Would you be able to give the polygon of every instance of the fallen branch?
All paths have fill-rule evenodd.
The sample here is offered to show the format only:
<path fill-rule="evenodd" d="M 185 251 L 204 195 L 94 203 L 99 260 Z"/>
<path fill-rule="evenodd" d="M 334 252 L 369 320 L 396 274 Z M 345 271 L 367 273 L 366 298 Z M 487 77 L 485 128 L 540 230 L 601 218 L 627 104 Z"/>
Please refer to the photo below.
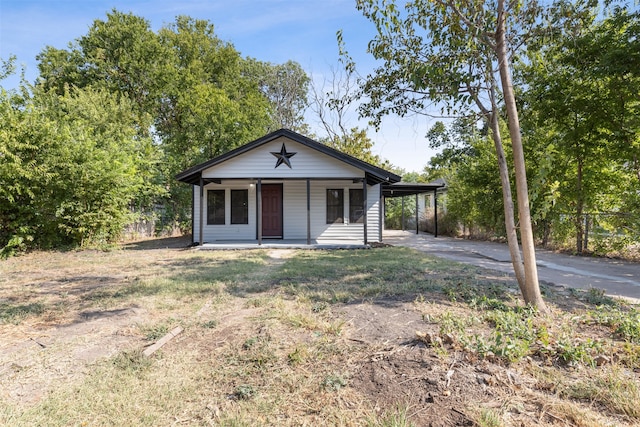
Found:
<path fill-rule="evenodd" d="M 157 342 L 144 350 L 143 353 L 144 356 L 148 357 L 158 350 L 172 339 L 183 331 L 182 327 L 178 326 L 169 332 Z"/>

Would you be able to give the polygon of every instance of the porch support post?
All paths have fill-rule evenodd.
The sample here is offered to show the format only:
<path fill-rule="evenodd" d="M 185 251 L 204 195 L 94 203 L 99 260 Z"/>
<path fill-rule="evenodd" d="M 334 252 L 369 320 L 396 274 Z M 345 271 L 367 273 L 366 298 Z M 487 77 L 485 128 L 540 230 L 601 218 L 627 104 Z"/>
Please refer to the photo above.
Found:
<path fill-rule="evenodd" d="M 385 216 L 384 210 L 384 206 L 385 200 L 383 194 L 383 190 L 382 185 L 379 185 L 379 193 L 378 197 L 379 203 L 379 224 L 378 228 L 379 236 L 379 242 L 383 242 L 383 232 Z"/>
<path fill-rule="evenodd" d="M 258 240 L 258 245 L 262 245 L 262 205 L 261 182 L 261 177 L 257 181 L 256 189 L 257 197 L 257 216 L 256 220 L 257 224 Z"/>
<path fill-rule="evenodd" d="M 367 187 L 366 178 L 362 180 L 363 184 L 363 190 L 362 188 L 363 194 L 363 226 L 364 240 L 363 238 L 364 245 L 367 245 L 368 241 L 367 242 L 368 228 L 368 224 L 367 217 L 368 219 L 367 198 Z"/>
<path fill-rule="evenodd" d="M 415 199 L 415 207 L 416 211 L 415 215 L 416 225 L 416 233 L 418 236 L 419 232 L 419 208 L 418 195 L 416 192 Z"/>
<path fill-rule="evenodd" d="M 405 231 L 405 208 L 404 210 L 405 202 L 405 195 L 401 196 L 401 222 L 402 222 L 401 226 L 401 230 L 404 231 Z"/>
<path fill-rule="evenodd" d="M 434 237 L 438 238 L 438 219 L 437 190 L 434 190 Z"/>
<path fill-rule="evenodd" d="M 310 179 L 306 179 L 306 184 L 307 218 L 307 245 L 311 245 L 311 229 L 310 231 L 311 223 L 311 212 L 310 191 Z"/>
<path fill-rule="evenodd" d="M 204 210 L 203 205 L 204 185 L 204 181 L 201 174 L 199 181 L 199 238 L 199 246 L 203 246 L 203 225 L 204 221 L 203 220 Z"/>

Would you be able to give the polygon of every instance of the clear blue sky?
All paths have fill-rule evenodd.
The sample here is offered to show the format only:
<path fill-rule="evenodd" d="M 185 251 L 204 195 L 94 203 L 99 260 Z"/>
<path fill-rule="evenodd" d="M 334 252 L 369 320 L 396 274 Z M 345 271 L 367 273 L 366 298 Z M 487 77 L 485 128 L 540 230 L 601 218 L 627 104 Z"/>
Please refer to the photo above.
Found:
<path fill-rule="evenodd" d="M 0 58 L 7 59 L 11 53 L 17 56 L 17 65 L 26 67 L 27 81 L 33 81 L 37 75 L 36 55 L 47 45 L 62 48 L 86 33 L 95 19 L 106 19 L 106 13 L 114 8 L 123 12 L 131 12 L 148 20 L 154 30 L 174 21 L 176 16 L 185 15 L 212 22 L 218 37 L 233 44 L 242 55 L 273 63 L 281 63 L 291 60 L 298 62 L 312 78 L 318 88 L 325 80 L 332 81 L 332 71 L 339 69 L 336 31 L 342 29 L 347 47 L 362 75 L 371 72 L 375 64 L 372 57 L 366 53 L 366 45 L 373 35 L 373 26 L 355 9 L 355 0 L 109 0 L 0 0 Z M 425 117 L 402 118 L 392 117 L 385 120 L 379 132 L 369 127 L 369 135 L 375 143 L 374 152 L 408 171 L 421 171 L 433 154 L 424 136 L 433 121 Z M 309 110 L 306 120 L 317 134 L 324 135 L 314 116 Z M 16 76 L 0 82 L 6 90 L 17 86 L 19 80 Z M 348 125 L 366 127 L 366 121 L 358 122 L 354 113 Z"/>

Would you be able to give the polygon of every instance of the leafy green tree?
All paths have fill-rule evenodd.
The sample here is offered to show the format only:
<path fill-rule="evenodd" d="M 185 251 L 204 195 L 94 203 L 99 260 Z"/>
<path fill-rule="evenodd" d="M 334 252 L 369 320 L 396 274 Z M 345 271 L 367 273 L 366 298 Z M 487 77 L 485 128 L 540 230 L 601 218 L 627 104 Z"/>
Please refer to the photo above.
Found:
<path fill-rule="evenodd" d="M 43 159 L 57 176 L 49 187 L 50 204 L 55 208 L 54 214 L 60 230 L 72 243 L 77 244 L 112 242 L 121 235 L 125 226 L 135 220 L 131 206 L 140 194 L 146 193 L 152 185 L 153 172 L 157 165 L 152 157 L 141 154 L 151 152 L 151 139 L 140 137 L 137 132 L 139 123 L 135 108 L 127 98 L 116 99 L 106 90 L 87 89 L 49 100 L 50 94 L 42 95 L 46 101 L 47 116 L 51 122 L 56 124 L 64 138 L 60 142 L 59 150 L 60 154 Z"/>
<path fill-rule="evenodd" d="M 69 50 L 47 47 L 37 56 L 40 73 L 39 81 L 48 89 L 56 89 L 57 93 L 62 94 L 69 88 L 100 87 L 112 93 L 124 94 L 136 105 L 140 114 L 150 114 L 153 110 L 161 87 L 166 83 L 168 62 L 170 58 L 170 51 L 162 44 L 146 19 L 132 14 L 120 12 L 114 9 L 107 16 L 106 20 L 97 19 L 89 29 L 88 33 L 69 45 Z M 143 132 L 148 130 L 141 128 Z"/>
<path fill-rule="evenodd" d="M 25 249 L 34 236 L 36 225 L 30 220 L 32 216 L 29 210 L 29 201 L 35 197 L 34 190 L 31 184 L 41 181 L 41 185 L 45 185 L 46 174 L 37 158 L 39 153 L 38 140 L 43 139 L 40 127 L 43 121 L 35 120 L 33 128 L 28 127 L 29 112 L 23 100 L 17 95 L 0 88 L 0 153 L 0 256 L 5 257 L 19 250 Z"/>
<path fill-rule="evenodd" d="M 35 247 L 45 248 L 64 245 L 102 244 L 112 242 L 119 237 L 125 226 L 133 220 L 130 205 L 150 184 L 145 175 L 153 175 L 154 164 L 140 154 L 151 147 L 151 138 L 141 138 L 137 133 L 138 118 L 131 102 L 125 97 L 117 99 L 104 90 L 83 89 L 62 95 L 37 89 L 28 98 L 2 90 L 0 94 L 0 110 L 2 117 L 0 156 L 3 160 L 0 167 L 0 243 L 5 255 L 16 249 Z"/>
<path fill-rule="evenodd" d="M 271 107 L 271 123 L 268 130 L 272 131 L 282 128 L 289 129 L 304 134 L 309 133 L 309 128 L 304 119 L 304 113 L 309 104 L 307 96 L 309 89 L 310 79 L 299 63 L 290 60 L 282 64 L 274 64 L 266 62 L 262 62 L 252 58 L 244 60 L 243 75 L 257 84 L 260 90 L 269 100 Z"/>
<path fill-rule="evenodd" d="M 138 116 L 138 133 L 142 138 L 152 134 L 156 143 L 148 154 L 154 159 L 162 155 L 161 170 L 152 181 L 164 183 L 162 187 L 169 190 L 169 198 L 161 191 L 152 201 L 145 194 L 144 201 L 161 203 L 168 208 L 168 214 L 179 224 L 189 224 L 189 189 L 175 181 L 174 176 L 179 171 L 236 147 L 264 134 L 270 126 L 273 108 L 255 81 L 243 74 L 244 61 L 232 45 L 219 39 L 215 34 L 213 25 L 207 21 L 179 15 L 174 22 L 154 32 L 145 18 L 112 10 L 105 20 L 96 20 L 87 33 L 66 49 L 47 48 L 38 56 L 41 75 L 39 81 L 44 88 L 55 90 L 58 94 L 90 87 L 104 89 L 116 96 L 124 96 L 131 100 Z"/>
<path fill-rule="evenodd" d="M 537 22 L 540 11 L 537 2 L 518 3 L 501 0 L 460 2 L 453 0 L 417 0 L 406 3 L 402 11 L 394 1 L 360 0 L 356 5 L 376 27 L 377 35 L 369 44 L 369 52 L 384 63 L 363 81 L 361 94 L 369 99 L 361 105 L 360 112 L 378 124 L 383 116 L 390 113 L 402 115 L 427 112 L 434 105 L 441 105 L 444 113 L 458 115 L 466 113 L 473 105 L 487 122 L 496 150 L 503 193 L 507 237 L 515 274 L 525 301 L 542 311 L 546 310 L 539 288 L 529 205 L 525 165 L 518 115 L 510 72 L 511 56 Z M 500 132 L 499 119 L 505 110 L 513 151 L 520 233 L 522 241 L 522 256 L 519 249 L 509 174 Z M 355 65 L 346 56 L 347 68 L 353 69 Z"/>
<path fill-rule="evenodd" d="M 165 202 L 172 217 L 187 228 L 190 215 L 190 189 L 174 180 L 173 176 L 180 171 L 218 155 L 263 135 L 269 127 L 271 107 L 268 100 L 259 90 L 257 84 L 242 74 L 243 60 L 232 45 L 221 40 L 215 34 L 213 25 L 207 21 L 180 16 L 175 23 L 160 30 L 159 35 L 162 44 L 171 54 L 168 84 L 163 87 L 155 123 L 156 130 L 161 142 L 161 148 L 166 157 L 165 166 L 165 175 L 171 196 Z"/>
<path fill-rule="evenodd" d="M 561 240 L 567 230 L 561 219 L 569 214 L 572 218 L 575 250 L 579 253 L 586 249 L 586 214 L 607 213 L 619 230 L 633 220 L 638 192 L 637 158 L 639 152 L 640 114 L 637 96 L 640 86 L 637 68 L 640 64 L 637 57 L 638 13 L 632 14 L 623 8 L 617 8 L 608 16 L 599 20 L 597 8 L 575 9 L 565 5 L 557 11 L 559 27 L 565 29 L 529 51 L 529 59 L 521 68 L 522 78 L 528 89 L 523 96 L 528 113 L 525 128 L 532 141 L 536 141 L 537 150 L 529 156 L 537 166 L 533 198 L 538 206 L 538 219 L 543 221 L 544 241 L 548 240 L 548 235 L 552 230 Z M 549 229 L 550 223 L 554 224 L 553 230 Z"/>
<path fill-rule="evenodd" d="M 427 132 L 426 137 L 429 142 L 429 148 L 440 151 L 431 158 L 425 170 L 433 179 L 442 177 L 449 170 L 468 156 L 474 155 L 474 150 L 473 143 L 482 135 L 487 136 L 486 126 L 483 130 L 477 128 L 478 117 L 475 115 L 455 119 L 449 127 L 441 121 L 436 122 Z"/>
<path fill-rule="evenodd" d="M 173 55 L 171 84 L 164 87 L 156 127 L 163 141 L 163 149 L 171 155 L 178 164 L 175 172 L 229 150 L 264 133 L 269 123 L 269 103 L 259 91 L 256 83 L 241 76 L 242 58 L 232 45 L 224 42 L 215 36 L 213 25 L 206 21 L 180 16 L 173 25 L 161 29 L 159 34 L 163 44 Z"/>
<path fill-rule="evenodd" d="M 393 168 L 388 161 L 373 153 L 374 142 L 369 138 L 365 129 L 352 128 L 349 133 L 341 134 L 337 134 L 331 137 L 323 138 L 319 138 L 320 141 L 333 148 L 344 153 L 369 163 L 376 166 L 388 169 Z"/>
<path fill-rule="evenodd" d="M 4 60 L 0 59 L 0 81 L 12 75 L 15 71 L 15 59 L 16 59 L 15 55 L 11 55 L 8 59 Z"/>
<path fill-rule="evenodd" d="M 503 205 L 500 191 L 501 183 L 492 140 L 485 128 L 478 128 L 473 116 L 457 118 L 448 126 L 441 122 L 434 124 L 427 133 L 431 147 L 442 151 L 433 157 L 426 169 L 427 174 L 433 178 L 445 177 L 447 181 L 447 212 L 448 221 L 457 222 L 472 235 L 480 237 L 493 236 L 506 237 Z M 509 159 L 510 144 L 506 140 L 505 149 Z M 505 132 L 506 124 L 500 123 L 501 132 Z"/>

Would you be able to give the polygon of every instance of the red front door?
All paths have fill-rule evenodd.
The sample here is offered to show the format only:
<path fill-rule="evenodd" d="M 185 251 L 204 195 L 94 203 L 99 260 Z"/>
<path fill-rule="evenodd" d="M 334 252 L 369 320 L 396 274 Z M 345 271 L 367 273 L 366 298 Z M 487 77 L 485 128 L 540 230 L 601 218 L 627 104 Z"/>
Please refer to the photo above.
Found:
<path fill-rule="evenodd" d="M 262 198 L 262 236 L 265 238 L 283 238 L 283 209 L 282 184 L 262 184 L 261 188 Z"/>

